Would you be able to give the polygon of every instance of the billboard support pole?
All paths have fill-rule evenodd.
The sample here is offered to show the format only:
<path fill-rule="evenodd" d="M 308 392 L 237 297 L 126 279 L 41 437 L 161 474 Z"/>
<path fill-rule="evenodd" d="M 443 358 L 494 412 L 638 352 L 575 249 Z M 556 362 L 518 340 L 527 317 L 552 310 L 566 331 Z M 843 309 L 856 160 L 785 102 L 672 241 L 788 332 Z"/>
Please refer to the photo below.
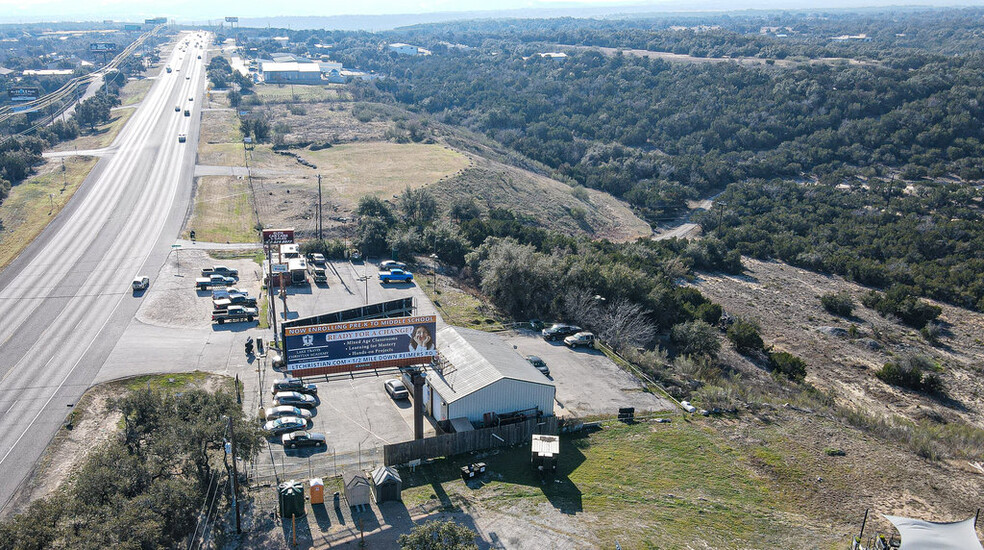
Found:
<path fill-rule="evenodd" d="M 274 340 L 274 346 L 279 348 L 278 343 L 277 317 L 276 310 L 276 300 L 273 291 L 272 254 L 271 248 L 267 244 L 268 272 L 268 293 L 270 297 L 271 311 L 271 316 L 273 324 Z"/>
<path fill-rule="evenodd" d="M 421 374 L 420 369 L 415 369 L 411 377 L 414 394 L 413 404 L 414 428 L 414 440 L 424 439 L 423 428 L 423 392 L 424 378 Z"/>

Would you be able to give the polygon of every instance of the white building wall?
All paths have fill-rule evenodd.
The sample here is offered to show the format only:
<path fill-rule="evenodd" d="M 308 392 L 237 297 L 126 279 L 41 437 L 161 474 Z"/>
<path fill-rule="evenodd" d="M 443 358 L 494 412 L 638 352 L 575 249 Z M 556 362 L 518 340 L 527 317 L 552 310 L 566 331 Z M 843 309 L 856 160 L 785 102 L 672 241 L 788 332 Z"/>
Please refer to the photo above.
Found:
<path fill-rule="evenodd" d="M 509 379 L 501 379 L 448 405 L 447 419 L 465 417 L 474 422 L 482 422 L 485 413 L 490 412 L 502 414 L 530 408 L 537 407 L 546 415 L 553 415 L 555 389 L 554 385 L 539 384 Z M 437 393 L 435 390 L 435 409 L 440 410 L 437 404 Z M 445 420 L 436 415 L 434 415 L 437 420 Z"/>

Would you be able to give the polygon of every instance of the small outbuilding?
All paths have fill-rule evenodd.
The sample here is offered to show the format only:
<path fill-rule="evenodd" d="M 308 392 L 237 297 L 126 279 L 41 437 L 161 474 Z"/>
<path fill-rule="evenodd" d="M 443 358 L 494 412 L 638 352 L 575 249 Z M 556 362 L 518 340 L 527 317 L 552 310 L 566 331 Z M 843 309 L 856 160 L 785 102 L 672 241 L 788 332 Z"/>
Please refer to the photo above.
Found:
<path fill-rule="evenodd" d="M 538 473 L 542 475 L 546 473 L 556 471 L 558 458 L 560 453 L 560 449 L 559 436 L 553 435 L 532 434 L 531 463 Z"/>
<path fill-rule="evenodd" d="M 393 500 L 398 501 L 402 500 L 402 481 L 397 472 L 394 468 L 386 466 L 381 466 L 372 472 L 372 490 L 377 504 Z"/>
<path fill-rule="evenodd" d="M 305 502 L 304 483 L 293 480 L 290 480 L 280 484 L 278 488 L 279 494 L 279 500 L 281 517 L 288 518 L 293 516 L 298 517 L 302 517 L 306 514 L 305 507 Z"/>
<path fill-rule="evenodd" d="M 370 504 L 371 494 L 370 484 L 363 473 L 358 471 L 352 471 L 343 473 L 344 491 L 346 500 L 350 507 L 367 506 Z"/>

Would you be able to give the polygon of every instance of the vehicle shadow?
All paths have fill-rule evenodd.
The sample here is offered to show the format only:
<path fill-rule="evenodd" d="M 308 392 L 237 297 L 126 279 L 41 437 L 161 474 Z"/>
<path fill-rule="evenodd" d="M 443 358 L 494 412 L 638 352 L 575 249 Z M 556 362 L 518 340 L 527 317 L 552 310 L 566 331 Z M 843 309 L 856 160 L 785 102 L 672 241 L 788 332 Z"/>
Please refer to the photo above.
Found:
<path fill-rule="evenodd" d="M 141 289 L 139 290 L 134 290 L 133 289 L 132 294 L 134 298 L 138 298 L 142 297 L 147 293 L 147 289 Z"/>
<path fill-rule="evenodd" d="M 408 289 L 413 288 L 417 285 L 412 281 L 406 282 L 395 282 L 385 283 L 381 281 L 379 283 L 382 288 L 387 289 Z"/>
<path fill-rule="evenodd" d="M 219 324 L 217 323 L 212 323 L 212 330 L 215 332 L 243 332 L 255 328 L 257 325 L 257 320 L 252 322 L 239 322 Z"/>

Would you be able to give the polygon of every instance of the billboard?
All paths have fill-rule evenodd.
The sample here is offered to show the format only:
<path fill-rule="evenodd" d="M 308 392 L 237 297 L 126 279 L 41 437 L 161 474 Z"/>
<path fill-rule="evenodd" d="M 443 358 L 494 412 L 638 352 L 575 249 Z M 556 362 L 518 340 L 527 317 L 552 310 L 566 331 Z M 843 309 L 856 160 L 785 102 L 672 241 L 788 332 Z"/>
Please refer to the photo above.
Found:
<path fill-rule="evenodd" d="M 40 96 L 40 89 L 37 87 L 19 86 L 8 89 L 8 96 L 11 101 L 32 101 L 38 99 Z"/>
<path fill-rule="evenodd" d="M 158 24 L 163 24 L 167 23 L 167 18 L 165 17 L 159 17 L 155 18 L 145 19 L 145 24 L 151 25 Z"/>
<path fill-rule="evenodd" d="M 284 327 L 283 338 L 287 371 L 296 376 L 307 376 L 350 372 L 359 370 L 427 364 L 437 355 L 436 344 L 436 315 L 377 319 L 307 326 Z"/>
<path fill-rule="evenodd" d="M 117 51 L 117 44 L 113 43 L 91 43 L 89 47 L 90 52 L 101 53 L 108 53 Z"/>
<path fill-rule="evenodd" d="M 123 30 L 126 31 L 138 31 L 142 30 L 142 26 L 139 24 L 124 24 L 123 26 Z"/>
<path fill-rule="evenodd" d="M 293 227 L 288 229 L 278 229 L 262 230 L 263 244 L 266 245 L 273 245 L 290 244 L 294 243 L 294 231 Z"/>
<path fill-rule="evenodd" d="M 232 23 L 238 23 L 239 19 L 238 17 L 231 17 L 227 16 L 226 18 L 225 16 L 225 22 Z"/>

